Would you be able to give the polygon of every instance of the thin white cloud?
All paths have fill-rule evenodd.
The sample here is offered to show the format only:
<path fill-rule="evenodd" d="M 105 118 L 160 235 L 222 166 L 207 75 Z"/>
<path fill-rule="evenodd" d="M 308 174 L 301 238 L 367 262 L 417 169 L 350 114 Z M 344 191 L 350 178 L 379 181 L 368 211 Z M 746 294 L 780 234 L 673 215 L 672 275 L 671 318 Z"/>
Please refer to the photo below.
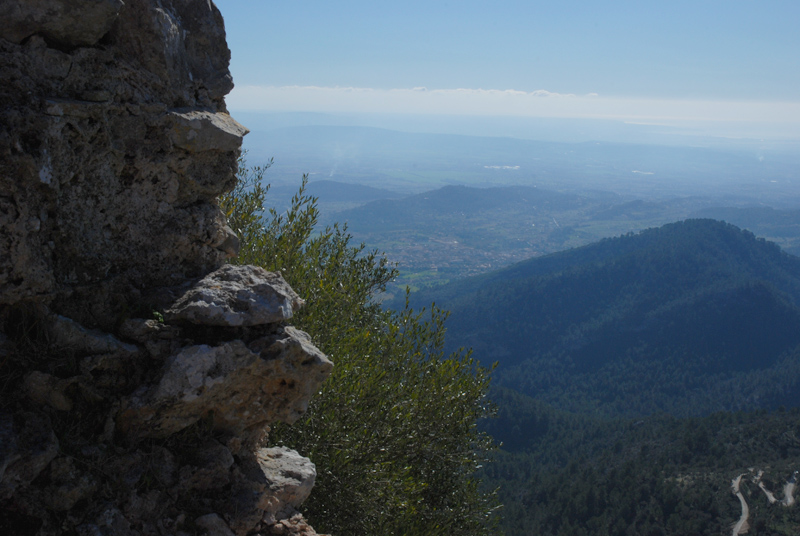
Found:
<path fill-rule="evenodd" d="M 569 93 L 559 93 L 541 89 L 533 91 L 458 88 L 454 89 L 433 89 L 422 87 L 407 89 L 382 89 L 347 87 L 292 86 L 244 86 L 235 88 L 227 99 L 230 110 L 249 111 L 298 111 L 360 113 L 402 113 L 421 114 L 583 118 L 598 118 L 661 124 L 672 124 L 701 121 L 725 121 L 796 124 L 800 135 L 800 102 L 715 101 L 654 99 L 631 99 L 603 97 L 595 93 L 580 96 Z"/>

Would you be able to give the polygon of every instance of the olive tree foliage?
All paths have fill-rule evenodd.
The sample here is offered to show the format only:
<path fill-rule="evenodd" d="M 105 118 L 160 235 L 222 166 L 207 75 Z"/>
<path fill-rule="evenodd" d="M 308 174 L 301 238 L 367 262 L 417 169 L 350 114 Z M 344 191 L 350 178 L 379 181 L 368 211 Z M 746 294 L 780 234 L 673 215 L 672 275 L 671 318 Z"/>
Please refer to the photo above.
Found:
<path fill-rule="evenodd" d="M 430 311 L 385 311 L 374 299 L 398 273 L 383 255 L 352 244 L 346 228 L 335 225 L 317 231 L 318 211 L 315 198 L 305 194 L 306 176 L 286 213 L 264 209 L 266 190 L 261 184 L 267 167 L 248 168 L 241 160 L 238 187 L 219 201 L 242 243 L 236 263 L 258 265 L 281 274 L 306 302 L 291 323 L 309 333 L 317 346 L 333 360 L 335 369 L 300 421 L 291 426 L 275 426 L 269 441 L 296 449 L 314 461 L 318 474 L 313 494 L 302 509 L 317 530 L 337 534 L 405 535 L 496 534 L 494 494 L 482 492 L 474 475 L 492 447 L 492 439 L 478 432 L 475 422 L 492 412 L 486 399 L 490 371 L 480 366 L 464 350 L 445 357 L 443 350 L 445 312 L 432 307 Z"/>

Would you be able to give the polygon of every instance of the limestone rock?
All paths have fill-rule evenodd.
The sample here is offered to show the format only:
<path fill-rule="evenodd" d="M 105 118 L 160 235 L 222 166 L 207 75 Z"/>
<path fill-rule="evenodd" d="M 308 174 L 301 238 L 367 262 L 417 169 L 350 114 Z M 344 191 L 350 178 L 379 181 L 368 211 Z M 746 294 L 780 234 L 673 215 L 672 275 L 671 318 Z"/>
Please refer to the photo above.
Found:
<path fill-rule="evenodd" d="M 220 267 L 238 252 L 239 242 L 218 205 L 218 197 L 235 186 L 240 144 L 247 130 L 228 115 L 224 97 L 232 88 L 223 18 L 209 0 L 0 0 L 0 370 L 0 526 L 20 521 L 26 534 L 95 536 L 188 535 L 204 530 L 214 536 L 268 534 L 273 529 L 289 534 L 314 534 L 292 511 L 310 485 L 309 462 L 286 453 L 257 453 L 272 421 L 296 421 L 333 366 L 302 332 L 281 325 L 303 302 L 279 276 L 253 267 Z M 170 324 L 133 317 L 169 309 Z"/>
<path fill-rule="evenodd" d="M 235 460 L 231 452 L 228 448 L 214 440 L 209 440 L 202 445 L 192 453 L 192 463 L 181 468 L 179 478 L 179 488 L 187 493 L 193 490 L 205 490 L 222 488 L 230 484 L 230 469 Z"/>
<path fill-rule="evenodd" d="M 11 414 L 5 413 L 0 413 L 0 486 L 4 478 L 5 472 L 9 465 L 19 459 L 20 455 L 18 451 L 17 439 L 17 435 L 14 430 L 13 418 Z"/>
<path fill-rule="evenodd" d="M 288 536 L 325 536 L 317 533 L 306 521 L 301 514 L 297 513 L 291 517 L 267 526 L 263 532 L 266 534 Z"/>
<path fill-rule="evenodd" d="M 316 469 L 313 463 L 307 458 L 300 456 L 296 451 L 283 447 L 263 448 L 256 451 L 256 459 L 261 471 L 264 475 L 268 487 L 264 493 L 269 496 L 270 503 L 268 507 L 264 509 L 265 513 L 275 515 L 287 509 L 296 509 L 307 499 L 311 492 L 316 478 Z"/>
<path fill-rule="evenodd" d="M 177 471 L 177 462 L 174 455 L 166 448 L 157 446 L 152 448 L 146 459 L 147 472 L 152 474 L 158 484 L 163 487 L 168 487 L 174 484 Z"/>
<path fill-rule="evenodd" d="M 27 485 L 32 481 L 42 472 L 58 453 L 58 441 L 47 418 L 33 413 L 24 413 L 18 417 L 23 423 L 20 429 L 15 430 L 15 426 L 9 417 L 0 414 L 0 470 L 0 498 L 9 498 L 18 487 Z"/>
<path fill-rule="evenodd" d="M 203 325 L 230 326 L 251 326 L 269 324 L 287 320 L 304 303 L 285 281 L 280 273 L 267 271 L 257 266 L 244 266 L 226 265 L 202 279 L 176 302 L 164 315 L 168 322 L 176 322 L 180 321 Z"/>
<path fill-rule="evenodd" d="M 203 419 L 209 420 L 215 429 L 247 438 L 259 433 L 262 427 L 275 421 L 294 422 L 305 412 L 311 397 L 330 373 L 333 365 L 326 356 L 313 346 L 304 332 L 286 326 L 276 334 L 254 342 L 250 347 L 237 340 L 215 347 L 199 345 L 186 348 L 168 360 L 155 387 L 137 392 L 127 400 L 117 419 L 117 424 L 123 432 L 134 437 L 167 437 Z"/>
<path fill-rule="evenodd" d="M 94 355 L 107 353 L 129 355 L 135 354 L 139 351 L 136 346 L 122 342 L 112 335 L 98 330 L 89 330 L 72 320 L 62 316 L 57 316 L 50 321 L 51 336 L 55 347 L 72 350 L 83 354 Z"/>
<path fill-rule="evenodd" d="M 210 151 L 237 151 L 242 143 L 242 138 L 249 131 L 228 115 L 223 113 L 215 113 L 199 110 L 200 111 L 174 112 L 170 113 L 173 123 L 170 135 L 172 142 L 177 146 L 192 153 Z"/>
<path fill-rule="evenodd" d="M 77 529 L 78 536 L 132 536 L 139 533 L 134 533 L 131 529 L 131 524 L 121 510 L 110 504 L 106 504 L 101 507 L 95 518 L 93 523 L 86 523 L 78 526 Z"/>
<path fill-rule="evenodd" d="M 136 319 L 127 319 L 121 324 L 119 332 L 122 337 L 132 340 L 143 345 L 152 358 L 163 359 L 177 352 L 180 347 L 180 338 L 181 330 L 176 326 L 170 326 L 154 320 Z"/>
<path fill-rule="evenodd" d="M 234 185 L 243 127 L 228 116 L 223 97 L 232 87 L 228 64 L 230 58 L 222 18 L 212 2 L 194 0 L 9 0 L 0 3 L 0 182 L 0 282 L 0 307 L 25 301 L 41 303 L 87 327 L 112 330 L 146 289 L 176 285 L 217 268 L 237 249 L 215 200 Z M 171 125 L 185 133 L 176 137 Z"/>
<path fill-rule="evenodd" d="M 26 376 L 24 380 L 24 385 L 29 397 L 37 404 L 42 405 L 48 405 L 57 410 L 64 411 L 68 411 L 72 409 L 73 403 L 70 397 L 66 394 L 66 390 L 78 381 L 78 378 L 64 379 L 60 379 L 48 374 L 37 371 L 33 371 Z"/>
<path fill-rule="evenodd" d="M 176 327 L 167 325 L 152 319 L 147 320 L 145 319 L 134 318 L 127 319 L 120 325 L 120 335 L 127 338 L 143 344 L 149 341 L 158 340 L 174 340 L 180 336 L 180 330 Z"/>
<path fill-rule="evenodd" d="M 199 517 L 195 520 L 195 524 L 206 531 L 207 536 L 234 536 L 234 534 L 229 527 L 219 515 L 212 513 Z"/>
<path fill-rule="evenodd" d="M 72 458 L 66 457 L 59 457 L 52 461 L 50 467 L 50 476 L 51 484 L 45 492 L 45 500 L 49 508 L 58 511 L 68 511 L 79 501 L 88 498 L 95 492 L 97 485 L 95 480 L 89 475 L 77 469 Z"/>
<path fill-rule="evenodd" d="M 12 345 L 7 336 L 0 331 L 0 358 L 3 358 L 7 356 L 11 350 Z"/>
<path fill-rule="evenodd" d="M 316 474 L 314 465 L 295 451 L 282 447 L 268 449 L 260 449 L 253 453 L 242 453 L 239 462 L 232 470 L 231 501 L 217 505 L 217 511 L 225 515 L 229 526 L 236 534 L 242 536 L 251 533 L 261 525 L 266 526 L 273 525 L 296 514 L 296 508 L 310 493 Z"/>
<path fill-rule="evenodd" d="M 116 19 L 123 4 L 122 0 L 6 0 L 0 6 L 0 20 L 4 21 L 0 29 L 0 37 L 17 44 L 33 34 L 41 34 L 63 45 L 82 46 L 93 45 L 108 32 Z"/>
<path fill-rule="evenodd" d="M 105 469 L 112 479 L 115 486 L 127 489 L 132 489 L 138 484 L 145 474 L 148 466 L 145 462 L 145 458 L 144 454 L 138 451 L 120 454 L 105 463 Z"/>

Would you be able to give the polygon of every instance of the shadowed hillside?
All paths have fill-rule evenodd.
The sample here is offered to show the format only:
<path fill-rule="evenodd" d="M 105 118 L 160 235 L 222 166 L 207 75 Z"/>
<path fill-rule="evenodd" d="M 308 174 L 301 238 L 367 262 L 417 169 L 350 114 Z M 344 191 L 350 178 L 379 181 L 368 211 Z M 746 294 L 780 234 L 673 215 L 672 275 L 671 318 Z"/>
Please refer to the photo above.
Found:
<path fill-rule="evenodd" d="M 770 407 L 798 400 L 798 385 L 792 375 L 800 366 L 792 352 L 800 341 L 800 259 L 782 252 L 777 246 L 731 225 L 711 220 L 689 220 L 519 263 L 511 267 L 411 296 L 416 306 L 432 302 L 452 311 L 448 326 L 448 345 L 474 347 L 475 355 L 484 362 L 500 361 L 499 382 L 564 408 L 614 415 L 632 415 L 666 411 L 676 414 L 701 414 L 724 409 Z"/>

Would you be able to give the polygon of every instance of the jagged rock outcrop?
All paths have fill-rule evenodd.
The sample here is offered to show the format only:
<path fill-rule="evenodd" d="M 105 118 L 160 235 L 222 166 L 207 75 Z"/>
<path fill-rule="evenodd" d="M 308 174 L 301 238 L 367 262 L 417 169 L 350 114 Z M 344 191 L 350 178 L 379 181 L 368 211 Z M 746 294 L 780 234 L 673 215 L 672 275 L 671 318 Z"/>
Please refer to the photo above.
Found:
<path fill-rule="evenodd" d="M 301 415 L 333 366 L 304 333 L 286 324 L 303 301 L 280 276 L 259 268 L 223 265 L 238 250 L 238 243 L 215 199 L 234 185 L 240 144 L 247 130 L 228 115 L 223 98 L 232 87 L 224 26 L 217 8 L 208 0 L 6 0 L 0 3 L 0 430 L 0 535 L 181 535 L 316 534 L 295 510 L 310 492 L 315 476 L 313 463 L 292 450 L 267 444 L 270 423 L 293 422 Z"/>
<path fill-rule="evenodd" d="M 247 131 L 226 113 L 223 97 L 232 87 L 221 15 L 208 1 L 82 0 L 7 0 L 0 5 L 0 103 L 0 156 L 0 305 L 35 300 L 52 304 L 59 312 L 89 327 L 111 327 L 143 289 L 175 284 L 217 268 L 235 252 L 236 242 L 214 200 L 233 186 L 240 139 Z"/>

